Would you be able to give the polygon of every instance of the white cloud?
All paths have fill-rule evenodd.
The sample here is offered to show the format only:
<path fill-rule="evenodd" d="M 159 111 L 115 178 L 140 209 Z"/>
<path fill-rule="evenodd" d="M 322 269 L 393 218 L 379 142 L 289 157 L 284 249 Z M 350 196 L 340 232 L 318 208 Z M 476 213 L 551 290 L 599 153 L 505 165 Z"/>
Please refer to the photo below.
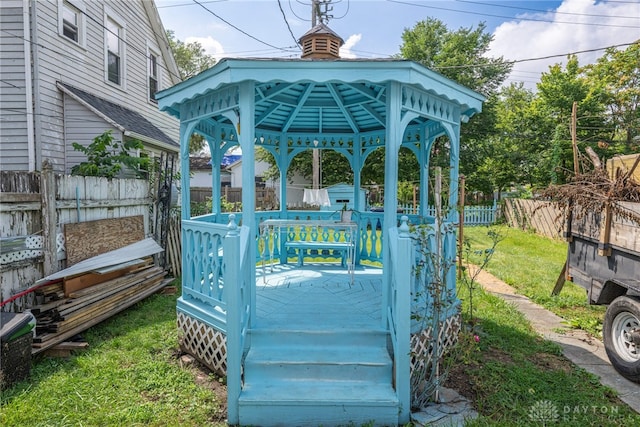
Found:
<path fill-rule="evenodd" d="M 348 38 L 344 44 L 340 49 L 340 57 L 343 58 L 350 59 L 357 58 L 357 55 L 350 50 L 362 39 L 362 34 L 353 34 Z"/>
<path fill-rule="evenodd" d="M 212 55 L 218 60 L 226 55 L 223 47 L 221 43 L 217 40 L 209 36 L 206 37 L 188 37 L 185 39 L 185 43 L 189 43 L 198 42 L 204 49 L 206 54 Z"/>
<path fill-rule="evenodd" d="M 579 51 L 599 48 L 632 42 L 640 38 L 640 3 L 612 3 L 581 0 L 565 0 L 556 10 L 542 13 L 520 15 L 520 18 L 535 19 L 540 21 L 513 20 L 502 24 L 494 31 L 494 40 L 490 47 L 489 55 L 495 57 L 503 56 L 506 60 L 515 60 L 558 55 L 562 56 L 541 60 L 516 63 L 510 81 L 524 81 L 527 87 L 533 88 L 541 73 L 548 71 L 549 66 L 558 63 L 566 63 L 566 54 Z M 581 65 L 595 62 L 605 52 L 601 50 L 577 55 Z"/>

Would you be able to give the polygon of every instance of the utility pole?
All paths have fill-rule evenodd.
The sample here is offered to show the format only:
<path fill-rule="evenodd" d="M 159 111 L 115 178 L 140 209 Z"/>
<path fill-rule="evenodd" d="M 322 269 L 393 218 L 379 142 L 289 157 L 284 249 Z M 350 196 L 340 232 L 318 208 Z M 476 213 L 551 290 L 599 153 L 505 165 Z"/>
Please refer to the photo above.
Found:
<path fill-rule="evenodd" d="M 571 134 L 573 154 L 574 170 L 575 176 L 579 176 L 580 170 L 578 160 L 577 134 L 577 103 L 575 100 L 572 107 L 571 124 Z"/>
<path fill-rule="evenodd" d="M 316 26 L 318 22 L 326 24 L 332 16 L 328 14 L 334 9 L 330 5 L 332 0 L 312 0 L 312 14 L 311 18 L 312 28 Z M 319 149 L 315 148 L 312 151 L 312 185 L 313 189 L 319 189 L 321 184 L 321 158 Z"/>
<path fill-rule="evenodd" d="M 314 27 L 319 23 L 328 24 L 329 20 L 334 17 L 329 13 L 333 11 L 333 7 L 331 5 L 332 0 L 312 0 L 312 17 L 311 19 L 312 27 Z"/>

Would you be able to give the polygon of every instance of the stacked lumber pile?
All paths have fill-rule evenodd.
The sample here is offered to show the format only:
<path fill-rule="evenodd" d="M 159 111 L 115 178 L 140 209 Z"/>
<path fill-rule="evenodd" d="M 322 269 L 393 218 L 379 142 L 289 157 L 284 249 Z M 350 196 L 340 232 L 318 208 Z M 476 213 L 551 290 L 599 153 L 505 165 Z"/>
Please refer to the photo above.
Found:
<path fill-rule="evenodd" d="M 33 340 L 33 350 L 34 354 L 52 347 L 64 341 L 123 310 L 150 295 L 157 292 L 168 283 L 164 279 L 166 273 L 162 268 L 154 266 L 152 257 L 137 259 L 104 268 L 64 277 L 40 287 L 36 291 L 36 300 L 41 302 L 30 309 L 36 320 L 36 335 Z"/>

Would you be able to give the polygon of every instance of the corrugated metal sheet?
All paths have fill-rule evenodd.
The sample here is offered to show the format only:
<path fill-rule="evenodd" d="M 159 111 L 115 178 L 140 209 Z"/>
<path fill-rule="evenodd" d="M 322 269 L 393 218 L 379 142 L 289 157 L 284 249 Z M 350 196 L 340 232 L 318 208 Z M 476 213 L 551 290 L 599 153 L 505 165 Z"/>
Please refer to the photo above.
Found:
<path fill-rule="evenodd" d="M 75 275 L 92 271 L 119 264 L 125 263 L 135 259 L 152 255 L 163 251 L 164 249 L 157 244 L 151 237 L 116 250 L 108 252 L 80 262 L 68 268 L 48 276 L 36 282 L 36 285 Z"/>

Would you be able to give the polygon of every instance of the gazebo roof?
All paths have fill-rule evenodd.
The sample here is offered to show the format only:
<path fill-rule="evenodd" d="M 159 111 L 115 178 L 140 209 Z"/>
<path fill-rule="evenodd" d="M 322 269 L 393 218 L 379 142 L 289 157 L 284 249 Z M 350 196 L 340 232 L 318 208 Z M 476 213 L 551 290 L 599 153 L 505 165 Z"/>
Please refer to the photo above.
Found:
<path fill-rule="evenodd" d="M 230 91 L 226 100 L 220 91 L 246 81 L 255 81 L 255 119 L 256 131 L 297 134 L 346 135 L 379 131 L 385 128 L 387 107 L 386 84 L 393 81 L 403 84 L 403 104 L 410 105 L 423 112 L 416 124 L 428 122 L 431 116 L 440 122 L 449 120 L 457 124 L 462 116 L 469 117 L 481 111 L 483 96 L 413 61 L 390 59 L 351 59 L 329 60 L 291 59 L 223 59 L 213 67 L 190 79 L 156 94 L 161 108 L 179 119 L 186 109 L 182 108 L 190 103 L 192 110 L 196 102 L 214 94 L 209 104 L 198 102 L 198 108 L 209 108 L 213 116 L 209 117 L 219 123 L 227 121 L 223 115 L 225 101 L 230 107 L 237 103 L 237 92 Z"/>

